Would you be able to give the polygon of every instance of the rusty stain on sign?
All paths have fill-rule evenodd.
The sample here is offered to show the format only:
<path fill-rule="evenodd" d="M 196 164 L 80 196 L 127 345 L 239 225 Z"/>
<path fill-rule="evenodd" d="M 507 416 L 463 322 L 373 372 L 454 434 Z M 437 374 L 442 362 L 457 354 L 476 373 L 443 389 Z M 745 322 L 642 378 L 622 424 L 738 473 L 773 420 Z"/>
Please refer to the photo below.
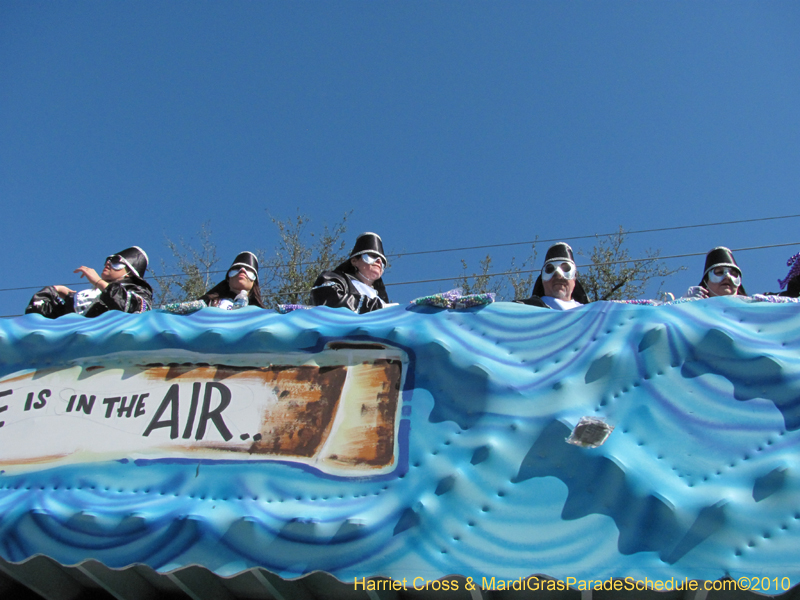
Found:
<path fill-rule="evenodd" d="M 9 427 L 17 427 L 20 432 L 32 429 L 34 419 L 41 434 L 58 427 L 58 435 L 47 436 L 46 448 L 6 449 L 0 436 L 3 466 L 48 462 L 79 462 L 126 457 L 165 458 L 198 456 L 209 459 L 260 460 L 271 459 L 302 462 L 335 474 L 385 473 L 396 465 L 401 394 L 408 358 L 402 350 L 381 344 L 335 342 L 313 355 L 263 356 L 249 364 L 227 364 L 219 362 L 162 362 L 140 359 L 121 365 L 119 359 L 103 361 L 103 357 L 77 365 L 13 375 L 0 383 L 16 401 L 14 412 L 4 414 Z M 239 357 L 230 363 L 246 361 L 248 357 Z"/>

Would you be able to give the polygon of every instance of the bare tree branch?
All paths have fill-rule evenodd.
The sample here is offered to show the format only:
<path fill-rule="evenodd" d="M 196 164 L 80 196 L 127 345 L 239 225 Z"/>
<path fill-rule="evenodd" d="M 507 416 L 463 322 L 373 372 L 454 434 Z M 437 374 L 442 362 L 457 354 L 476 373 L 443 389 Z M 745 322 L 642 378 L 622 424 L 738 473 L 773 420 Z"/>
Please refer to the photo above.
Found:
<path fill-rule="evenodd" d="M 169 266 L 162 258 L 161 263 L 161 272 L 166 273 L 174 273 L 169 275 L 160 275 L 151 267 L 157 286 L 155 304 L 159 305 L 171 302 L 182 302 L 199 298 L 216 282 L 212 276 L 215 266 L 219 261 L 216 251 L 216 246 L 211 239 L 212 234 L 209 222 L 202 224 L 198 236 L 200 244 L 198 248 L 186 242 L 181 238 L 178 243 L 166 238 L 166 244 L 172 255 L 176 266 Z"/>
<path fill-rule="evenodd" d="M 528 297 L 533 284 L 535 273 L 529 272 L 523 275 L 522 271 L 529 270 L 531 265 L 535 263 L 537 253 L 536 254 L 535 243 L 531 245 L 531 254 L 517 268 L 515 257 L 512 257 L 509 267 L 502 276 L 494 276 L 489 273 L 493 258 L 489 254 L 479 262 L 480 272 L 469 275 L 467 261 L 461 259 L 463 271 L 462 275 L 453 282 L 454 286 L 462 289 L 464 294 L 485 293 L 495 293 L 498 300 L 506 298 L 517 299 Z"/>
<path fill-rule="evenodd" d="M 296 217 L 281 221 L 271 216 L 272 223 L 278 228 L 279 243 L 272 258 L 265 261 L 266 275 L 261 285 L 263 298 L 266 304 L 274 306 L 281 304 L 310 304 L 310 291 L 316 278 L 322 271 L 333 269 L 347 258 L 346 243 L 343 237 L 346 231 L 346 222 L 352 211 L 343 215 L 340 222 L 329 228 L 326 224 L 321 234 L 306 231 L 310 218 L 298 213 Z"/>
<path fill-rule="evenodd" d="M 590 301 L 596 301 L 639 298 L 644 294 L 651 280 L 662 278 L 656 295 L 660 293 L 664 278 L 685 269 L 685 267 L 670 269 L 659 259 L 660 251 L 647 249 L 645 253 L 647 260 L 633 261 L 625 247 L 626 232 L 621 226 L 615 235 L 599 239 L 588 255 L 593 265 L 578 275 Z M 583 252 L 579 252 L 583 256 L 587 256 Z"/>

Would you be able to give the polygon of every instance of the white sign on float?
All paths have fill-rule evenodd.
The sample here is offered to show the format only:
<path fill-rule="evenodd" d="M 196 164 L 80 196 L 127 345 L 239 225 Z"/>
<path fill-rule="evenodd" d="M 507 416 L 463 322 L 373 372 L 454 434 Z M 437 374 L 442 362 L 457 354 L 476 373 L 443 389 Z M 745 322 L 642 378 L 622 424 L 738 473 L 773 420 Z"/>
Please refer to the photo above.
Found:
<path fill-rule="evenodd" d="M 302 463 L 331 474 L 362 477 L 390 472 L 396 465 L 401 392 L 408 364 L 406 352 L 382 344 L 335 342 L 316 354 L 211 356 L 172 351 L 169 363 L 139 352 L 80 360 L 59 368 L 18 372 L 0 380 L 0 467 L 9 471 L 21 471 L 61 464 L 126 459 L 276 460 Z"/>

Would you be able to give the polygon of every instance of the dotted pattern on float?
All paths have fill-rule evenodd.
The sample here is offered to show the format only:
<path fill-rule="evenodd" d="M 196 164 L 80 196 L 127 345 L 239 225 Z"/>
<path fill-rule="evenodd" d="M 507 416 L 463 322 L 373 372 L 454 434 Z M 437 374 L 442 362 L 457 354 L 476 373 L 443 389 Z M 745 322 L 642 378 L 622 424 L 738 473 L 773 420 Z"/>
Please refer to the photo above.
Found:
<path fill-rule="evenodd" d="M 251 308 L 226 313 L 206 308 L 186 317 L 157 311 L 141 315 L 108 313 L 91 320 L 71 315 L 52 322 L 32 315 L 0 323 L 0 376 L 121 352 L 160 353 L 173 349 L 202 353 L 310 352 L 332 339 L 372 339 L 408 349 L 411 359 L 402 410 L 405 461 L 383 478 L 345 480 L 278 462 L 143 463 L 130 460 L 65 466 L 0 477 L 1 556 L 16 563 L 41 552 L 66 565 L 93 558 L 115 569 L 141 562 L 163 572 L 198 563 L 225 577 L 258 565 L 289 579 L 321 569 L 344 581 L 371 576 L 441 578 L 452 574 L 509 579 L 541 574 L 557 578 L 604 579 L 611 577 L 714 579 L 755 575 L 800 580 L 800 515 L 796 501 L 800 485 L 800 306 L 719 298 L 657 306 L 598 303 L 566 313 L 504 302 L 460 311 L 423 306 L 395 307 L 362 316 L 323 307 L 281 315 Z M 615 429 L 597 449 L 565 442 L 581 417 L 598 417 Z"/>

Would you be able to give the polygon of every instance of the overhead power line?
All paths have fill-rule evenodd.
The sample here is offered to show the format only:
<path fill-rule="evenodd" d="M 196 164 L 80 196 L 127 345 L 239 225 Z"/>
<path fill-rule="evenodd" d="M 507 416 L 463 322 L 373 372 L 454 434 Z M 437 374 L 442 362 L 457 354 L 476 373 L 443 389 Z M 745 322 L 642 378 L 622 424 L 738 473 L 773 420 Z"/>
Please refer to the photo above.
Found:
<path fill-rule="evenodd" d="M 483 249 L 556 242 L 571 241 L 601 237 L 610 237 L 622 233 L 626 235 L 671 231 L 698 228 L 756 222 L 800 217 L 799 214 L 760 218 L 708 223 L 637 230 L 628 231 L 586 235 L 547 239 L 536 239 L 532 241 L 514 242 L 441 249 L 399 253 L 387 256 L 408 256 L 412 255 Z"/>
<path fill-rule="evenodd" d="M 389 283 L 384 284 L 388 286 L 396 286 L 449 281 L 454 281 L 462 276 L 471 279 L 478 277 L 493 277 L 517 274 L 537 272 L 541 269 L 526 269 L 477 275 L 458 275 L 454 277 L 447 277 Z M 603 266 L 644 262 L 656 260 L 667 260 L 700 256 L 705 256 L 707 252 L 695 252 L 690 253 L 662 256 L 656 256 L 598 263 L 589 263 L 577 265 L 577 268 L 586 268 L 594 266 Z M 800 241 L 794 242 L 737 248 L 732 249 L 733 252 L 744 252 L 774 248 L 800 245 Z M 310 290 L 305 289 L 273 294 L 269 294 L 270 297 L 279 297 L 306 293 Z M 23 315 L 0 315 L 0 318 L 11 318 Z"/>
<path fill-rule="evenodd" d="M 503 243 L 417 251 L 387 254 L 387 257 L 396 257 L 484 249 L 547 243 L 562 241 L 573 241 L 598 237 L 607 237 L 618 235 L 620 231 L 616 232 L 547 239 L 536 239 L 532 241 L 508 242 Z M 624 231 L 624 235 L 651 233 L 718 226 L 758 222 L 794 218 L 799 218 L 800 214 L 778 216 L 707 223 L 636 230 Z M 36 285 L 6 288 L 0 288 L 0 292 L 31 290 L 42 289 L 45 285 Z M 163 278 L 186 277 L 185 273 L 180 274 L 160 275 L 155 278 Z M 229 269 L 207 271 L 208 274 L 226 273 Z M 261 267 L 260 271 L 270 268 L 276 269 L 286 265 L 276 265 L 268 267 Z M 431 282 L 447 280 L 444 277 L 440 279 L 423 280 L 419 282 Z M 85 281 L 64 284 L 69 286 L 86 284 Z M 297 266 L 313 264 L 309 262 L 301 263 Z M 688 254 L 683 256 L 696 256 L 700 254 Z M 387 285 L 404 285 L 395 283 Z M 774 246 L 763 246 L 762 249 Z M 508 273 L 500 273 L 496 275 L 502 275 Z M 516 271 L 520 272 L 531 272 L 529 271 Z M 288 292 L 289 294 L 298 292 Z"/>
<path fill-rule="evenodd" d="M 480 277 L 492 277 L 526 273 L 539 272 L 541 268 L 518 270 L 487 274 L 473 275 L 431 279 L 410 281 L 393 283 L 385 283 L 385 286 L 398 285 L 405 285 L 446 281 L 453 281 L 458 278 L 464 276 L 468 279 Z M 705 256 L 708 252 L 697 252 L 693 253 L 663 256 L 654 256 L 646 258 L 621 260 L 598 263 L 591 263 L 576 265 L 578 269 L 586 267 L 634 263 L 700 256 Z M 800 245 L 800 242 L 785 243 L 741 248 L 730 250 L 733 252 L 742 252 L 780 247 Z M 293 293 L 305 293 L 303 292 L 290 292 Z"/>

